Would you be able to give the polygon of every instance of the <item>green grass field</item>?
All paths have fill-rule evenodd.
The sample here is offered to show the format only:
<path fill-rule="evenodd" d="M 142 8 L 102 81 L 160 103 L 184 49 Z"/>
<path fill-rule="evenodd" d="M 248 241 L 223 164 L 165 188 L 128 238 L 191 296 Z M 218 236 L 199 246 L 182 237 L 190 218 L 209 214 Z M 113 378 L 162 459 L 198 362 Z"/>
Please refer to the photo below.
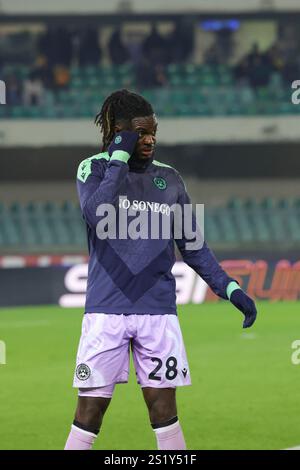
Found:
<path fill-rule="evenodd" d="M 189 449 L 282 449 L 300 444 L 300 365 L 291 365 L 291 343 L 300 337 L 300 303 L 258 303 L 259 316 L 254 328 L 242 331 L 242 315 L 228 303 L 223 302 L 218 304 L 190 305 L 179 308 L 181 325 L 186 344 L 193 385 L 178 389 L 178 405 L 179 415 Z M 7 365 L 0 365 L 0 449 L 63 449 L 73 417 L 76 401 L 76 392 L 72 387 L 75 358 L 81 327 L 82 311 L 78 309 L 63 309 L 53 306 L 6 309 L 0 309 L 0 339 L 6 343 L 7 353 Z M 126 385 L 118 385 L 95 447 L 99 449 L 156 449 L 154 434 L 149 424 L 147 411 L 132 368 L 130 383 Z"/>

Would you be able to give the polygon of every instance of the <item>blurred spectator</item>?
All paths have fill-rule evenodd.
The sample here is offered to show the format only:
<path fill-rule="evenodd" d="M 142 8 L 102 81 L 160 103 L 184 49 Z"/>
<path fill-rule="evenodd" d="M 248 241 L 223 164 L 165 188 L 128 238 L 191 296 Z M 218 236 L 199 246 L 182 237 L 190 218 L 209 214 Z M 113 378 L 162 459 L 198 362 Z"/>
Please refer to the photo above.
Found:
<path fill-rule="evenodd" d="M 45 56 L 50 66 L 61 65 L 70 66 L 72 58 L 72 35 L 67 29 L 63 28 L 56 28 L 50 27 L 45 34 L 40 37 L 38 44 L 38 49 L 41 55 Z"/>
<path fill-rule="evenodd" d="M 219 53 L 219 57 L 220 57 L 219 63 L 225 63 L 229 61 L 232 56 L 234 47 L 234 34 L 232 30 L 225 27 L 216 32 L 216 41 Z"/>
<path fill-rule="evenodd" d="M 219 51 L 217 43 L 215 42 L 205 51 L 204 60 L 205 63 L 211 65 L 216 65 L 220 64 L 221 60 L 220 59 L 220 51 Z"/>
<path fill-rule="evenodd" d="M 159 33 L 157 29 L 156 25 L 153 25 L 149 36 L 145 38 L 142 45 L 142 49 L 143 55 L 145 55 L 152 64 L 165 64 L 167 61 L 166 41 Z"/>
<path fill-rule="evenodd" d="M 70 72 L 68 68 L 62 65 L 56 65 L 53 70 L 54 74 L 54 84 L 55 88 L 59 89 L 63 89 L 68 87 L 70 80 Z"/>
<path fill-rule="evenodd" d="M 280 71 L 282 70 L 284 66 L 285 60 L 281 51 L 278 45 L 274 43 L 266 53 L 266 60 L 270 67 L 271 68 L 275 71 Z"/>
<path fill-rule="evenodd" d="M 112 64 L 117 65 L 121 65 L 129 61 L 130 56 L 127 48 L 122 39 L 121 34 L 121 29 L 117 28 L 112 34 L 109 40 L 108 44 L 108 48 L 110 57 Z"/>
<path fill-rule="evenodd" d="M 64 65 L 69 67 L 71 65 L 72 55 L 72 44 L 71 33 L 67 29 L 63 28 L 58 28 L 55 35 L 55 52 L 54 65 Z"/>
<path fill-rule="evenodd" d="M 4 61 L 1 53 L 1 49 L 0 51 L 0 75 L 2 78 L 2 72 L 3 74 L 2 68 L 3 70 Z"/>
<path fill-rule="evenodd" d="M 37 70 L 33 70 L 25 80 L 23 84 L 23 104 L 28 106 L 29 105 L 37 105 L 39 106 L 43 104 L 44 97 L 45 91 L 41 78 Z"/>
<path fill-rule="evenodd" d="M 41 79 L 44 87 L 48 89 L 52 89 L 54 85 L 54 81 L 53 68 L 49 66 L 47 59 L 45 56 L 39 56 L 36 61 L 35 69 L 37 73 Z"/>
<path fill-rule="evenodd" d="M 55 58 L 56 54 L 55 47 L 55 32 L 54 28 L 49 27 L 45 33 L 40 35 L 37 46 L 38 46 L 38 51 L 40 55 L 46 58 L 47 62 L 47 63 L 52 64 L 51 65 L 55 63 Z"/>
<path fill-rule="evenodd" d="M 248 59 L 249 58 L 246 57 L 242 58 L 241 62 L 237 64 L 234 68 L 234 75 L 236 80 L 239 85 L 248 84 L 249 72 L 249 64 Z"/>
<path fill-rule="evenodd" d="M 255 61 L 257 64 L 257 59 L 259 59 L 261 58 L 261 54 L 259 50 L 259 46 L 258 43 L 253 43 L 252 47 L 249 53 L 248 53 L 246 57 L 249 67 L 250 68 L 254 65 Z"/>
<path fill-rule="evenodd" d="M 142 45 L 141 34 L 137 32 L 134 31 L 128 34 L 127 35 L 126 42 L 129 55 L 130 59 L 130 61 L 134 66 L 138 65 L 141 61 L 143 57 Z"/>
<path fill-rule="evenodd" d="M 250 84 L 253 88 L 263 87 L 269 84 L 272 73 L 280 68 L 282 65 L 279 59 L 278 51 L 273 47 L 265 53 L 261 53 L 257 43 L 254 43 L 250 51 L 237 65 L 234 70 L 236 79 L 241 83 L 245 82 Z"/>
<path fill-rule="evenodd" d="M 146 89 L 151 88 L 162 87 L 167 85 L 167 79 L 164 68 L 163 64 L 154 64 L 146 57 L 144 57 L 141 62 L 137 66 L 136 73 L 136 77 L 137 85 L 139 89 Z"/>
<path fill-rule="evenodd" d="M 250 84 L 255 88 L 267 86 L 270 80 L 270 75 L 271 77 L 272 70 L 269 64 L 264 60 L 263 56 L 258 55 L 258 56 L 253 58 L 248 72 L 249 80 Z"/>
<path fill-rule="evenodd" d="M 16 105 L 20 105 L 21 103 L 21 84 L 15 74 L 11 74 L 5 78 L 6 88 L 6 97 L 8 105 L 14 106 Z"/>
<path fill-rule="evenodd" d="M 299 60 L 290 60 L 286 62 L 282 71 L 282 76 L 285 81 L 288 85 L 292 85 L 291 84 L 294 80 L 299 79 L 300 73 L 300 67 Z"/>
<path fill-rule="evenodd" d="M 168 63 L 178 63 L 185 62 L 189 61 L 193 52 L 194 48 L 194 29 L 193 25 L 189 19 L 187 19 L 179 22 L 175 25 L 174 29 L 168 37 L 167 40 L 167 45 L 168 55 L 167 59 Z"/>
<path fill-rule="evenodd" d="M 101 62 L 102 52 L 99 43 L 98 32 L 94 29 L 90 28 L 84 32 L 80 42 L 79 51 L 79 63 L 81 66 L 92 65 L 97 65 Z"/>

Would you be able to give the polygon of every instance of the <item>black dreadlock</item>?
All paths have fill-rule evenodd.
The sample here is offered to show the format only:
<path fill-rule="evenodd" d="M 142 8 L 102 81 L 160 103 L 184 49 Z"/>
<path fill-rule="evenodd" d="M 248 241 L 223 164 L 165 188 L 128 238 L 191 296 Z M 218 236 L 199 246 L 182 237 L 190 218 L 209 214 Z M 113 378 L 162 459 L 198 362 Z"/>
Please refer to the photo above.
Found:
<path fill-rule="evenodd" d="M 117 123 L 121 121 L 126 121 L 130 122 L 133 118 L 147 116 L 151 116 L 154 112 L 150 103 L 140 95 L 124 89 L 115 92 L 108 96 L 104 102 L 100 112 L 95 116 L 95 122 L 96 126 L 99 126 L 103 135 L 102 141 L 103 145 L 102 151 L 106 151 L 114 135 L 114 128 Z"/>

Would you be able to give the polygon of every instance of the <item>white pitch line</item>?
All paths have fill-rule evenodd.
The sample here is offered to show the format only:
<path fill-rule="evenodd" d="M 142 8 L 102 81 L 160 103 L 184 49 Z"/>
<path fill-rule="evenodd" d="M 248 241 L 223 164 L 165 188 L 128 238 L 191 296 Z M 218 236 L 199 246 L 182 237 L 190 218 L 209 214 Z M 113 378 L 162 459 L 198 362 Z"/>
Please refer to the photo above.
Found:
<path fill-rule="evenodd" d="M 300 450 L 300 445 L 292 448 L 283 449 L 286 450 Z"/>

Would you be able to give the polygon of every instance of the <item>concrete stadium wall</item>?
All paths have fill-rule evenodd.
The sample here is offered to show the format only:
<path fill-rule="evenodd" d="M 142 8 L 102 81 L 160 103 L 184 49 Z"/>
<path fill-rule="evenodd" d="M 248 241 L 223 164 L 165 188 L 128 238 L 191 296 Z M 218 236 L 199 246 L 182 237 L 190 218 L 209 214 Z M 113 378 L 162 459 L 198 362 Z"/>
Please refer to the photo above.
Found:
<path fill-rule="evenodd" d="M 178 0 L 151 0 L 151 3 L 147 0 L 111 0 L 108 2 L 104 0 L 86 0 L 83 2 L 80 0 L 53 0 L 50 2 L 42 2 L 39 0 L 27 0 L 25 3 L 18 0 L 1 0 L 1 11 L 5 14 L 21 14 L 25 15 L 36 14 L 61 14 L 65 13 L 80 14 L 102 14 L 128 12 L 139 13 L 161 13 L 166 12 L 181 13 L 204 12 L 228 13 L 232 12 L 237 13 L 257 12 L 266 11 L 296 11 L 300 9 L 299 0 L 274 0 L 270 1 L 262 0 L 247 0 L 247 2 L 243 2 L 239 0 L 200 0 L 189 0 L 185 2 Z"/>
<path fill-rule="evenodd" d="M 155 158 L 160 161 L 173 166 L 185 176 L 192 176 L 202 179 L 245 179 L 300 178 L 300 144 L 279 144 L 227 145 L 186 145 L 158 146 L 156 151 Z M 79 163 L 84 159 L 100 152 L 100 147 L 91 146 L 69 147 L 22 148 L 16 148 L 0 149 L 1 155 L 0 160 L 1 164 L 0 183 L 15 181 L 33 181 L 37 182 L 74 180 Z"/>
<path fill-rule="evenodd" d="M 158 116 L 158 128 L 157 139 L 163 145 L 212 144 L 220 144 L 265 143 L 300 142 L 299 125 L 299 116 L 292 115 L 265 117 L 256 116 L 250 117 L 210 117 L 162 118 Z M 64 146 L 88 146 L 97 145 L 100 139 L 99 129 L 94 126 L 92 119 L 65 119 L 61 120 L 15 119 L 0 119 L 0 148 L 19 147 Z M 299 97 L 299 90 L 291 90 L 291 100 L 294 93 Z M 161 89 L 161 99 L 166 101 L 167 97 Z M 300 105 L 295 103 L 295 107 Z"/>

